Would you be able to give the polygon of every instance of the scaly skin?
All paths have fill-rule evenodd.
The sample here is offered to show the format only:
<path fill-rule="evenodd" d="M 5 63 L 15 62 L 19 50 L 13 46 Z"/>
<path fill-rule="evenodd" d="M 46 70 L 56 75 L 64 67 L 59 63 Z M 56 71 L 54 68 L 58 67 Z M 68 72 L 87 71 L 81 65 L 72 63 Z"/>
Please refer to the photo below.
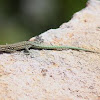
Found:
<path fill-rule="evenodd" d="M 14 52 L 20 50 L 27 50 L 27 52 L 30 48 L 35 49 L 40 49 L 53 50 L 64 50 L 68 49 L 77 50 L 82 50 L 88 52 L 92 52 L 96 53 L 97 52 L 93 51 L 81 48 L 68 46 L 50 46 L 46 45 L 48 46 L 40 44 L 39 44 L 35 42 L 29 41 L 21 41 L 23 42 L 14 43 L 14 44 L 0 45 L 0 52 Z"/>

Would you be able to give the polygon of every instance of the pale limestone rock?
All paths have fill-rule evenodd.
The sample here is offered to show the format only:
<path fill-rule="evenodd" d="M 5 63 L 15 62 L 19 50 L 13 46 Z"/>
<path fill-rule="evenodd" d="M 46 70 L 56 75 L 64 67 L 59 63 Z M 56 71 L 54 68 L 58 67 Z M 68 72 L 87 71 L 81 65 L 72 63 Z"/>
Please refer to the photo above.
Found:
<path fill-rule="evenodd" d="M 88 52 L 71 50 L 56 51 L 52 50 L 29 50 L 31 51 L 31 55 L 26 55 L 22 52 L 18 52 L 9 54 L 4 53 L 0 55 L 0 100 L 100 100 L 100 54 Z M 60 28 L 56 29 L 52 29 L 40 35 L 45 40 L 43 41 L 47 44 L 58 45 L 64 45 L 80 47 L 92 50 L 100 51 L 100 1 L 98 0 L 90 0 L 88 3 L 86 8 L 76 13 L 70 21 L 60 26 Z M 34 38 L 33 37 L 30 41 L 34 40 Z"/>

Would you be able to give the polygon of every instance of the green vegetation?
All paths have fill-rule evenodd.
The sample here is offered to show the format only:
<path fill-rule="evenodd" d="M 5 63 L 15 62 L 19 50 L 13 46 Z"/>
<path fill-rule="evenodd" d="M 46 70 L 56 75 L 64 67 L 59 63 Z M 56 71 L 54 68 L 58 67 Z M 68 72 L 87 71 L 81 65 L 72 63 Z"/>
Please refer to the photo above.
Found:
<path fill-rule="evenodd" d="M 71 19 L 72 15 L 76 12 L 80 10 L 85 7 L 87 0 L 15 0 L 8 0 L 10 1 L 4 0 L 0 0 L 0 36 L 0 44 L 11 43 L 17 42 L 20 41 L 27 40 L 32 37 L 41 33 L 47 30 L 53 28 L 51 29 L 57 28 L 64 22 L 66 22 Z"/>

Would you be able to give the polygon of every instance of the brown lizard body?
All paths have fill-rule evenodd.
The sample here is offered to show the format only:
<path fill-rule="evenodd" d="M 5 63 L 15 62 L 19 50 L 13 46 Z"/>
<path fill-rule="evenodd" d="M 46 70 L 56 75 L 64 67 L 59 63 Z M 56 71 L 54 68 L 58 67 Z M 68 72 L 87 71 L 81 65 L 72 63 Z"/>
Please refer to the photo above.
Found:
<path fill-rule="evenodd" d="M 14 43 L 14 44 L 0 45 L 0 52 L 14 52 L 20 50 L 27 50 L 27 52 L 30 48 L 35 49 L 40 49 L 53 50 L 63 50 L 67 49 L 78 50 L 83 50 L 84 51 L 97 53 L 97 52 L 89 50 L 83 48 L 68 46 L 57 46 L 53 45 L 55 46 L 50 45 L 52 46 L 44 45 L 40 44 L 33 41 L 21 41 L 23 42 Z"/>

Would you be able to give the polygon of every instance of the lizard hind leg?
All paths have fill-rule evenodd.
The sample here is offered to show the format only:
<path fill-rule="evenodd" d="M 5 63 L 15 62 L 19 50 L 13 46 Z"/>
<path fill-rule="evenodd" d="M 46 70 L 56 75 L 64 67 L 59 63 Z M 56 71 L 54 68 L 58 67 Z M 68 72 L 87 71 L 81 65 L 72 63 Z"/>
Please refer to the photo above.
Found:
<path fill-rule="evenodd" d="M 27 56 L 28 55 L 30 54 L 29 48 L 32 46 L 26 46 L 24 52 Z"/>

